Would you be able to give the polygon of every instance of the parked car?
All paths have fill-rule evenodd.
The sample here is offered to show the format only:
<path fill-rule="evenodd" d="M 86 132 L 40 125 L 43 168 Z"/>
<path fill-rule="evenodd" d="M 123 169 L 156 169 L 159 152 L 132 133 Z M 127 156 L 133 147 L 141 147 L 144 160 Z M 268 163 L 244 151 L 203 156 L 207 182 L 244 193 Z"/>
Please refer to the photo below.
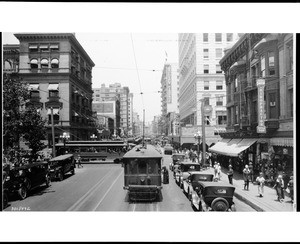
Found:
<path fill-rule="evenodd" d="M 200 164 L 195 162 L 189 161 L 184 161 L 179 163 L 179 167 L 175 175 L 175 180 L 178 185 L 182 188 L 183 186 L 183 181 L 189 176 L 189 172 L 194 171 L 200 171 Z"/>
<path fill-rule="evenodd" d="M 192 193 L 194 190 L 198 190 L 198 189 L 200 186 L 200 182 L 205 181 L 213 182 L 214 176 L 213 174 L 204 173 L 195 171 L 193 172 L 189 172 L 189 176 L 184 180 L 183 181 L 183 192 L 187 195 L 189 200 L 191 199 Z"/>
<path fill-rule="evenodd" d="M 73 154 L 64 154 L 66 155 L 61 155 L 51 159 L 49 162 L 50 168 L 50 173 L 51 179 L 57 179 L 60 181 L 62 181 L 64 179 L 65 175 L 66 174 L 70 172 L 73 176 L 75 173 L 75 166 L 76 168 L 75 160 Z"/>
<path fill-rule="evenodd" d="M 199 211 L 235 211 L 235 206 L 233 201 L 233 197 L 235 189 L 235 187 L 227 183 L 217 182 L 200 182 L 199 188 L 193 191 L 191 201 L 192 207 Z"/>
<path fill-rule="evenodd" d="M 172 156 L 172 160 L 169 166 L 169 168 L 172 172 L 174 168 L 174 165 L 178 164 L 185 159 L 185 154 L 181 153 L 174 153 Z"/>
<path fill-rule="evenodd" d="M 11 169 L 9 172 L 9 179 L 7 187 L 9 194 L 17 194 L 21 200 L 25 199 L 28 195 L 28 192 L 44 184 L 49 187 L 51 183 L 49 172 L 49 166 L 48 162 L 35 162 Z"/>
<path fill-rule="evenodd" d="M 164 147 L 164 154 L 167 155 L 172 155 L 173 151 L 173 147 L 169 144 L 166 144 Z"/>

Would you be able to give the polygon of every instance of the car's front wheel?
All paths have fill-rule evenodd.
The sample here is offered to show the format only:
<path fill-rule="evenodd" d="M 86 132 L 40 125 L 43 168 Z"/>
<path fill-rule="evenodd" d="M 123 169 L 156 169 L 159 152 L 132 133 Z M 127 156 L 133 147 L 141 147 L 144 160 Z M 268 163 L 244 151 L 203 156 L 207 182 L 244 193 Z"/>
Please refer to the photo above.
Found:
<path fill-rule="evenodd" d="M 24 186 L 23 186 L 19 189 L 18 190 L 18 194 L 21 200 L 24 200 L 27 196 L 27 188 Z"/>

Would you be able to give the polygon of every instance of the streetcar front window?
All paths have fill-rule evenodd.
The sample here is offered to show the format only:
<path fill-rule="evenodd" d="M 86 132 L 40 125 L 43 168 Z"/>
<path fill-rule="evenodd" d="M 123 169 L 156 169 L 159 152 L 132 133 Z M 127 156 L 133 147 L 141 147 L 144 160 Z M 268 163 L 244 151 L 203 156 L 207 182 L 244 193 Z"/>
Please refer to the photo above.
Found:
<path fill-rule="evenodd" d="M 137 160 L 133 160 L 129 162 L 128 167 L 129 167 L 128 172 L 131 174 L 137 174 L 137 169 L 138 167 Z"/>
<path fill-rule="evenodd" d="M 147 172 L 147 165 L 146 161 L 140 161 L 138 165 L 139 170 L 139 174 L 146 174 Z"/>
<path fill-rule="evenodd" d="M 155 160 L 149 160 L 148 165 L 148 174 L 153 174 L 158 173 L 158 168 L 157 161 Z"/>

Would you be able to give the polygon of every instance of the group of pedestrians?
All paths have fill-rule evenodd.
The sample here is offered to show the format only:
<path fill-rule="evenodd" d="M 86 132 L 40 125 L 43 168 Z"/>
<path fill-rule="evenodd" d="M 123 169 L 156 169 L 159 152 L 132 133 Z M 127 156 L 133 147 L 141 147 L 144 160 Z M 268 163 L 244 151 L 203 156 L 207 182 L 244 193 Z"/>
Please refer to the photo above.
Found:
<path fill-rule="evenodd" d="M 256 183 L 258 187 L 258 193 L 259 197 L 263 197 L 264 195 L 264 191 L 265 181 L 266 181 L 263 175 L 263 171 L 259 173 L 254 182 L 253 168 L 251 164 L 247 165 L 246 164 L 243 170 L 244 190 L 249 190 L 249 182 Z M 293 203 L 294 200 L 293 196 L 294 192 L 293 181 L 293 176 L 290 177 L 290 180 L 287 185 L 287 187 L 285 190 L 285 184 L 282 175 L 278 175 L 278 176 L 275 183 L 273 187 L 276 191 L 278 199 L 278 201 L 283 202 L 285 196 L 284 191 L 286 190 L 289 194 Z M 214 165 L 214 176 L 216 181 L 220 181 L 220 176 L 221 168 L 220 163 L 216 162 Z M 228 168 L 227 174 L 229 183 L 233 185 L 233 177 L 234 173 L 232 165 L 230 164 Z"/>

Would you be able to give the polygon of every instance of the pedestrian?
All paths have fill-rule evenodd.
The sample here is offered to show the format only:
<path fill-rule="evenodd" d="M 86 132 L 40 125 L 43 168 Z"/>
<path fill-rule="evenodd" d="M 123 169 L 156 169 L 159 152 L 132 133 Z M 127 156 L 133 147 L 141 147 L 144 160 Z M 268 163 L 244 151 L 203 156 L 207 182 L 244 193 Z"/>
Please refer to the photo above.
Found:
<path fill-rule="evenodd" d="M 293 204 L 294 200 L 294 189 L 293 184 L 294 186 L 293 179 L 293 175 L 292 177 L 291 175 L 290 180 L 287 185 L 287 189 L 289 190 L 289 194 L 291 198 L 291 201 Z"/>
<path fill-rule="evenodd" d="M 264 179 L 263 174 L 261 171 L 259 175 L 256 179 L 256 181 L 258 185 L 258 193 L 260 197 L 263 197 L 264 191 L 265 177 Z"/>
<path fill-rule="evenodd" d="M 283 202 L 284 198 L 284 182 L 282 176 L 283 175 L 278 175 L 278 176 L 276 180 L 275 184 L 273 188 L 275 188 L 277 193 L 278 201 Z"/>
<path fill-rule="evenodd" d="M 221 177 L 221 168 L 220 163 L 216 163 L 215 166 L 214 173 L 215 171 L 215 181 L 219 181 Z"/>
<path fill-rule="evenodd" d="M 244 186 L 244 190 L 249 190 L 250 173 L 250 171 L 248 165 L 245 165 L 245 168 L 243 170 Z"/>
<path fill-rule="evenodd" d="M 81 158 L 79 154 L 77 158 L 76 157 L 76 162 L 78 166 L 79 169 L 80 167 L 83 168 L 83 165 L 81 163 Z"/>
<path fill-rule="evenodd" d="M 215 181 L 218 181 L 218 165 L 217 161 L 214 165 L 214 177 Z"/>
<path fill-rule="evenodd" d="M 227 173 L 229 182 L 231 184 L 233 184 L 233 170 L 232 165 L 229 165 L 229 169 Z"/>
<path fill-rule="evenodd" d="M 254 176 L 253 165 L 251 161 L 249 163 L 250 177 L 251 182 L 253 183 L 254 179 Z"/>

